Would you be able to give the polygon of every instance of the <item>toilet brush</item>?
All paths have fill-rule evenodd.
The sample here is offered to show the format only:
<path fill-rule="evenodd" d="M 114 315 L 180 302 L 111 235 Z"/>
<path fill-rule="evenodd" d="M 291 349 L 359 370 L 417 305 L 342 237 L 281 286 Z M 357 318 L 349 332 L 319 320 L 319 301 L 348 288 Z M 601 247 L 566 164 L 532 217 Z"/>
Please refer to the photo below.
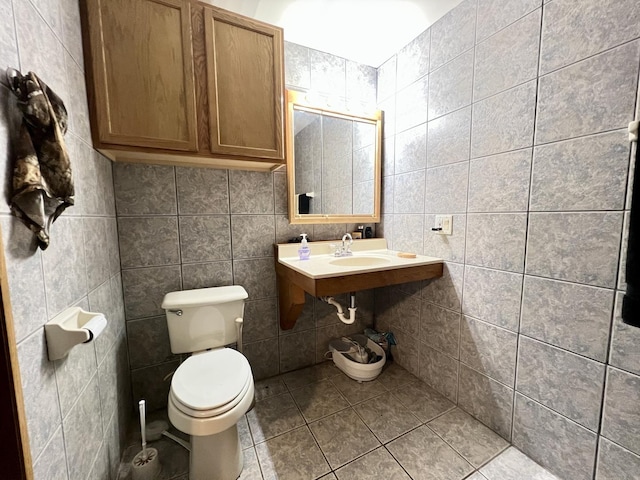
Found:
<path fill-rule="evenodd" d="M 160 463 L 158 457 L 158 451 L 154 448 L 146 448 L 146 441 L 145 420 L 146 414 L 145 410 L 146 404 L 145 400 L 140 400 L 139 405 L 142 445 L 142 451 L 135 456 L 132 462 L 133 480 L 151 480 L 155 479 L 160 471 Z"/>

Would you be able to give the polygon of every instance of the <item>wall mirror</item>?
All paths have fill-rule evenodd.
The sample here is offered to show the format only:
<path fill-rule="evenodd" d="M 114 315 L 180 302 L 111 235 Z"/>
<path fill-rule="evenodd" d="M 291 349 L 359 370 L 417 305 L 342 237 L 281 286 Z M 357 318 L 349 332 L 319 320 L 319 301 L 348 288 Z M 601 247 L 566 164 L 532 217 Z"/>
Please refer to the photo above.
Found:
<path fill-rule="evenodd" d="M 377 110 L 367 112 L 344 108 L 340 110 L 322 104 L 321 98 L 316 99 L 302 92 L 288 91 L 287 126 L 287 163 L 289 218 L 290 224 L 339 223 L 374 223 L 380 221 L 381 171 L 381 112 Z"/>

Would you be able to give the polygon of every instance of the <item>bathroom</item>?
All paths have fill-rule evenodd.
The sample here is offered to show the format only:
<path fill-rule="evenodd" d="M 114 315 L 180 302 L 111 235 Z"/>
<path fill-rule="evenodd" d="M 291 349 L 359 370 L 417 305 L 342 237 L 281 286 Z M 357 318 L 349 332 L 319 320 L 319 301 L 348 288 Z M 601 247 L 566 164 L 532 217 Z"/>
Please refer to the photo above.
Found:
<path fill-rule="evenodd" d="M 640 6 L 631 0 L 517 0 L 465 0 L 451 3 L 448 13 L 379 65 L 366 65 L 291 42 L 285 37 L 285 87 L 368 101 L 383 111 L 381 222 L 370 226 L 394 250 L 435 256 L 445 260 L 443 277 L 357 293 L 357 323 L 351 326 L 338 322 L 333 308 L 309 296 L 293 330 L 280 330 L 273 246 L 306 231 L 313 240 L 336 240 L 357 227 L 352 224 L 289 225 L 286 173 L 114 163 L 93 149 L 78 1 L 1 0 L 0 56 L 4 65 L 38 73 L 64 101 L 71 115 L 66 139 L 76 187 L 76 203 L 54 222 L 50 247 L 37 250 L 31 232 L 10 214 L 8 202 L 0 202 L 0 219 L 7 276 L 1 287 L 5 306 L 10 303 L 33 479 L 116 479 L 124 453 L 141 449 L 129 441 L 137 423 L 135 405 L 144 397 L 151 415 L 166 409 L 170 375 L 185 358 L 171 353 L 165 314 L 159 304 L 167 291 L 238 284 L 248 291 L 244 317 L 244 354 L 251 364 L 258 392 L 270 388 L 288 395 L 298 370 L 324 362 L 328 340 L 374 327 L 395 334 L 394 363 L 415 376 L 441 397 L 491 430 L 501 449 L 510 443 L 548 471 L 538 477 L 521 473 L 519 478 L 640 479 L 640 330 L 620 321 L 632 179 L 627 123 L 639 118 Z M 73 348 L 66 360 L 48 360 L 43 324 L 71 305 L 105 314 L 110 323 L 94 343 Z M 344 461 L 326 463 L 307 478 L 356 478 L 373 465 L 386 477 L 421 478 L 391 445 L 428 426 L 415 426 L 395 439 L 380 441 Z M 258 441 L 248 419 L 248 478 L 305 478 L 263 461 L 264 446 L 285 437 L 289 431 L 264 442 Z M 20 120 L 15 110 L 3 107 L 0 124 L 5 198 L 9 198 L 13 155 L 10 137 Z M 453 235 L 447 238 L 431 232 L 436 214 L 453 215 Z M 444 478 L 495 479 L 474 462 L 471 470 Z M 388 374 L 384 396 L 410 394 Z M 0 94 L 3 105 L 11 104 L 11 92 L 2 84 Z M 185 470 L 163 479 L 187 479 Z M 406 411 L 408 406 L 399 401 L 394 412 Z M 335 428 L 336 437 L 350 430 Z"/>

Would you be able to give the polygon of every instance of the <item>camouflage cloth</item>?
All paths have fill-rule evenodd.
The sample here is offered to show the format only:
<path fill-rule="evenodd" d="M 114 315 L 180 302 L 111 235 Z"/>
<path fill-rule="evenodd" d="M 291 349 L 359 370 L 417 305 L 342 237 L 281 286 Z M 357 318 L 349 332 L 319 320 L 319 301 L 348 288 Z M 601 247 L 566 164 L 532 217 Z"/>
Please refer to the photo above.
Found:
<path fill-rule="evenodd" d="M 8 77 L 11 89 L 18 99 L 17 105 L 24 116 L 16 139 L 15 152 L 16 156 L 13 171 L 13 188 L 11 200 L 12 213 L 30 228 L 36 236 L 40 248 L 44 250 L 49 246 L 49 229 L 53 221 L 69 206 L 74 205 L 74 189 L 70 162 L 63 136 L 67 130 L 67 111 L 61 99 L 41 80 L 32 71 L 24 76 L 15 70 L 10 70 Z"/>

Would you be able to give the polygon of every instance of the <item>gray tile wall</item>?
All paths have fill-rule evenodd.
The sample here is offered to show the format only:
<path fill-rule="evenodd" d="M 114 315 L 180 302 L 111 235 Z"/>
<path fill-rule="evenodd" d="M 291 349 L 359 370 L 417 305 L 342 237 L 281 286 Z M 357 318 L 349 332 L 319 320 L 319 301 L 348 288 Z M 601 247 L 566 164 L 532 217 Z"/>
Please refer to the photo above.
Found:
<path fill-rule="evenodd" d="M 112 178 L 110 162 L 91 149 L 77 3 L 70 1 L 0 0 L 4 26 L 0 35 L 0 52 L 9 64 L 39 73 L 66 101 L 71 117 L 67 139 L 76 178 L 76 205 L 53 225 L 53 243 L 45 253 L 35 250 L 28 231 L 9 216 L 6 202 L 0 213 L 36 479 L 99 478 L 106 464 L 113 478 L 130 409 L 130 374 L 135 397 L 146 397 L 152 409 L 164 405 L 169 383 L 162 381 L 181 361 L 170 352 L 160 299 L 169 290 L 239 283 L 247 288 L 245 351 L 259 379 L 323 360 L 328 339 L 362 329 L 376 315 L 377 327 L 393 329 L 399 341 L 395 359 L 555 473 L 565 478 L 629 478 L 640 461 L 640 419 L 634 406 L 640 401 L 640 333 L 619 321 L 623 285 L 624 223 L 629 207 L 629 150 L 624 129 L 637 110 L 640 8 L 633 1 L 586 1 L 578 12 L 569 0 L 540 1 L 466 0 L 377 69 L 373 68 L 290 43 L 286 44 L 286 80 L 288 87 L 351 100 L 374 101 L 384 110 L 383 221 L 378 230 L 393 248 L 437 255 L 448 261 L 442 279 L 381 290 L 358 294 L 359 324 L 351 328 L 338 322 L 332 308 L 310 297 L 294 330 L 280 331 L 277 322 L 277 301 L 271 244 L 299 235 L 301 228 L 287 224 L 286 175 L 206 169 L 117 165 Z M 75 348 L 67 360 L 48 363 L 42 325 L 70 304 L 105 312 L 112 322 L 94 344 Z M 7 196 L 12 109 L 6 107 L 0 126 L 6 161 L 0 173 Z M 435 213 L 454 213 L 454 236 L 442 237 L 430 232 Z M 316 225 L 303 228 L 315 239 L 334 239 L 354 225 Z M 7 90 L 0 87 L 2 102 L 11 102 Z"/>
<path fill-rule="evenodd" d="M 640 8 L 635 1 L 584 0 L 577 9 L 574 0 L 541 1 L 466 0 L 378 68 L 378 106 L 385 111 L 383 191 L 383 221 L 379 228 L 393 248 L 442 257 L 447 261 L 444 276 L 438 280 L 385 289 L 376 294 L 376 326 L 393 330 L 398 340 L 396 360 L 557 475 L 569 479 L 635 478 L 640 460 L 640 331 L 620 323 L 630 188 L 630 150 L 625 129 L 639 110 Z M 431 232 L 435 214 L 454 214 L 454 233 L 450 238 Z"/>
<path fill-rule="evenodd" d="M 27 0 L 0 0 L 0 56 L 4 65 L 37 73 L 64 101 L 70 116 L 69 130 L 65 138 L 72 164 L 76 192 L 75 203 L 51 227 L 51 246 L 45 251 L 38 250 L 28 229 L 9 214 L 8 199 L 10 192 L 9 174 L 13 160 L 10 138 L 16 127 L 16 107 L 13 97 L 4 86 L 0 86 L 0 98 L 3 105 L 0 121 L 1 176 L 5 201 L 0 202 L 0 217 L 17 345 L 31 453 L 36 480 L 80 480 L 102 478 L 115 480 L 128 425 L 132 412 L 126 335 L 111 162 L 92 149 L 84 78 L 78 2 L 74 0 L 31 1 Z M 73 305 L 106 314 L 108 328 L 92 343 L 75 347 L 64 360 L 48 361 L 43 325 L 61 311 Z"/>
<path fill-rule="evenodd" d="M 115 164 L 114 169 L 115 198 L 122 266 L 122 271 L 134 400 L 145 397 L 151 410 L 166 406 L 169 381 L 164 378 L 178 366 L 181 357 L 171 354 L 166 323 L 161 304 L 164 295 L 169 291 L 236 284 L 244 286 L 249 294 L 245 310 L 244 349 L 257 380 L 323 361 L 329 339 L 357 332 L 373 322 L 373 292 L 358 293 L 358 322 L 350 326 L 341 324 L 333 308 L 309 296 L 303 313 L 292 330 L 280 330 L 278 318 L 276 278 L 273 263 L 273 244 L 285 242 L 305 231 L 312 240 L 337 239 L 356 225 L 335 224 L 321 225 L 290 225 L 287 218 L 286 172 L 263 173 L 243 171 L 125 164 Z M 322 95 L 341 98 L 344 102 L 360 101 L 374 105 L 376 100 L 376 69 L 292 43 L 285 43 L 286 87 L 303 91 L 310 89 Z M 340 299 L 346 306 L 346 297 Z"/>

